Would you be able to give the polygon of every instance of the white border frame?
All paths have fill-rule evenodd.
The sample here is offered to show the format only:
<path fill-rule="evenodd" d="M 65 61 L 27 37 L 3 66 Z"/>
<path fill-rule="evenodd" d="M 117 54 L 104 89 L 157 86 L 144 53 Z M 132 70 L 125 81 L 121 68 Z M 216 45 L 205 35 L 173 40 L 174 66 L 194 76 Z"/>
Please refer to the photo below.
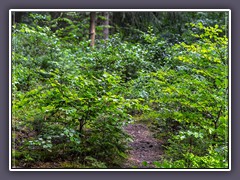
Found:
<path fill-rule="evenodd" d="M 9 171 L 231 171 L 231 115 L 231 10 L 229 9 L 10 9 L 9 12 L 9 88 L 9 143 Z M 219 12 L 224 11 L 229 13 L 229 37 L 229 52 L 228 50 L 229 56 L 229 69 L 228 73 L 229 77 L 229 98 L 228 96 L 229 104 L 229 159 L 229 168 L 227 169 L 156 169 L 101 169 L 18 169 L 12 168 L 12 162 L 11 164 L 12 155 L 11 157 L 12 147 L 11 137 L 12 115 L 12 88 L 11 90 L 12 84 L 12 57 L 12 40 L 11 42 L 12 34 L 12 12 L 33 12 L 31 11 L 40 12 L 53 12 L 55 11 L 68 12 L 72 11 L 77 12 L 75 11 L 82 12 L 102 12 L 106 11 L 113 12 L 153 12 L 151 11 L 160 12 L 167 12 L 171 11 L 184 12 L 196 12 L 200 11 L 207 12 Z"/>

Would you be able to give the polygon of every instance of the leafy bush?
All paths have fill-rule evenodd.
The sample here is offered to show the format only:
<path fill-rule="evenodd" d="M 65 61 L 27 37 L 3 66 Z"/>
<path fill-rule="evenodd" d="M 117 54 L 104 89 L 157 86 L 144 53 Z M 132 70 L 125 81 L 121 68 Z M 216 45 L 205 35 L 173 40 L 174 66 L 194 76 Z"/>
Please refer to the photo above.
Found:
<path fill-rule="evenodd" d="M 196 25 L 191 23 L 192 28 L 197 28 L 201 30 L 203 34 L 191 34 L 198 40 L 191 44 L 181 43 L 174 45 L 170 51 L 171 57 L 166 60 L 167 64 L 156 72 L 148 73 L 142 73 L 136 81 L 132 82 L 132 89 L 129 94 L 135 94 L 135 98 L 140 97 L 145 99 L 153 110 L 159 115 L 154 118 L 158 122 L 154 127 L 160 132 L 157 136 L 165 139 L 166 154 L 167 158 L 172 159 L 172 162 L 164 161 L 164 163 L 176 167 L 186 168 L 197 167 L 205 168 L 215 166 L 227 167 L 227 163 L 228 157 L 224 153 L 215 158 L 216 148 L 224 149 L 228 146 L 227 141 L 228 136 L 225 131 L 228 127 L 228 106 L 227 102 L 228 90 L 228 82 L 227 71 L 228 67 L 227 60 L 228 56 L 227 51 L 228 38 L 221 33 L 225 30 L 218 27 L 218 24 L 214 27 L 205 27 L 200 23 Z M 211 163 L 199 163 L 206 157 L 214 161 Z M 213 147 L 210 154 L 208 151 L 209 147 Z M 196 161 L 192 160 L 196 157 Z"/>
<path fill-rule="evenodd" d="M 19 27 L 14 33 L 17 42 L 16 42 L 14 52 L 15 55 L 13 59 L 14 64 L 13 77 L 14 93 L 13 106 L 13 114 L 17 122 L 22 121 L 21 126 L 17 123 L 14 128 L 25 129 L 36 132 L 34 136 L 25 141 L 25 145 L 29 150 L 38 152 L 40 150 L 51 153 L 54 149 L 55 153 L 61 154 L 63 150 L 58 148 L 61 144 L 65 144 L 67 151 L 74 153 L 84 159 L 84 156 L 94 152 L 94 157 L 108 162 L 118 157 L 123 157 L 127 142 L 126 137 L 122 130 L 122 126 L 127 123 L 132 119 L 126 110 L 135 103 L 128 100 L 122 95 L 123 88 L 121 85 L 123 79 L 112 71 L 108 72 L 103 69 L 100 71 L 94 71 L 98 67 L 92 62 L 93 69 L 90 69 L 84 58 L 91 59 L 92 53 L 97 57 L 96 53 L 104 59 L 110 57 L 96 51 L 95 54 L 87 48 L 77 51 L 70 49 L 66 49 L 54 35 L 46 32 L 36 31 L 40 27 L 29 27 L 24 25 Z M 46 38 L 50 47 L 59 48 L 56 53 L 54 59 L 48 59 L 52 56 L 45 49 L 43 44 Z M 36 59 L 47 59 L 45 66 Z M 35 40 L 38 36 L 45 37 L 36 44 Z M 24 39 L 25 44 L 20 47 L 20 39 Z M 92 133 L 86 135 L 89 130 Z M 27 58 L 26 62 L 21 60 Z M 39 51 L 35 50 L 39 47 Z M 22 71 L 26 71 L 25 75 Z M 49 52 L 56 50 L 52 49 Z"/>
<path fill-rule="evenodd" d="M 122 160 L 127 157 L 126 151 L 129 137 L 123 130 L 123 126 L 133 121 L 132 116 L 145 122 L 157 131 L 156 136 L 164 141 L 165 155 L 162 162 L 155 162 L 155 166 L 159 168 L 227 168 L 228 136 L 226 130 L 228 126 L 228 78 L 227 74 L 228 64 L 228 39 L 225 35 L 225 26 L 206 27 L 201 23 L 187 25 L 192 28 L 176 40 L 177 44 L 173 45 L 167 40 L 155 35 L 153 27 L 149 27 L 147 32 L 142 32 L 137 42 L 122 41 L 119 34 L 114 34 L 107 40 L 98 40 L 94 49 L 90 47 L 84 34 L 87 24 L 81 31 L 76 23 L 79 16 L 74 13 L 68 13 L 52 20 L 49 14 L 30 13 L 31 21 L 27 24 L 19 24 L 13 26 L 12 79 L 12 94 L 13 128 L 15 132 L 13 136 L 16 147 L 13 154 L 18 165 L 30 166 L 36 161 L 53 161 L 60 158 L 64 160 L 60 165 L 61 167 L 74 168 L 90 167 L 99 168 L 114 167 L 119 165 Z M 87 20 L 84 14 L 81 19 Z M 47 22 L 47 26 L 42 26 Z"/>

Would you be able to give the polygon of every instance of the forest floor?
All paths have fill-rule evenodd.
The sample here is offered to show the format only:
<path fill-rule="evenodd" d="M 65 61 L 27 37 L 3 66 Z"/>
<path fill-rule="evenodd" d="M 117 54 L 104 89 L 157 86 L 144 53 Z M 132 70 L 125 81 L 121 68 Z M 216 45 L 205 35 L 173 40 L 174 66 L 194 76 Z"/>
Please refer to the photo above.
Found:
<path fill-rule="evenodd" d="M 133 141 L 129 143 L 130 148 L 129 152 L 129 156 L 125 163 L 122 166 L 122 168 L 154 168 L 153 162 L 156 161 L 160 161 L 161 156 L 163 152 L 161 145 L 161 141 L 153 137 L 153 132 L 151 132 L 147 125 L 141 124 L 129 124 L 123 129 L 132 137 Z M 148 167 L 144 166 L 142 162 L 144 162 L 144 161 L 148 163 Z"/>
<path fill-rule="evenodd" d="M 120 168 L 155 168 L 153 164 L 154 161 L 160 161 L 163 153 L 162 144 L 161 140 L 159 140 L 153 137 L 153 132 L 154 131 L 147 127 L 147 125 L 140 123 L 137 123 L 133 124 L 128 124 L 128 125 L 124 127 L 124 131 L 130 135 L 133 141 L 129 143 L 130 148 L 127 152 L 128 156 L 127 160 L 122 164 L 121 163 Z M 31 164 L 31 168 L 61 168 L 61 160 L 58 161 L 60 162 L 36 162 L 33 164 Z M 149 165 L 145 166 L 144 167 L 143 162 L 147 162 L 148 164 Z M 17 168 L 21 168 L 25 166 L 25 164 L 21 164 L 22 167 L 14 167 Z M 72 165 L 71 164 L 71 163 L 67 161 L 64 163 Z"/>

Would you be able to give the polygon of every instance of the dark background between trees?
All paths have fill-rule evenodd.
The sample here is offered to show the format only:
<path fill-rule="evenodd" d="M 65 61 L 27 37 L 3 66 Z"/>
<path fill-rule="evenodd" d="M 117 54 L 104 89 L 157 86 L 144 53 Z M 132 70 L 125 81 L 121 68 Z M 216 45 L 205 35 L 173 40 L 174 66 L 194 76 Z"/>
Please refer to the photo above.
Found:
<path fill-rule="evenodd" d="M 163 141 L 164 155 L 154 164 L 156 168 L 228 168 L 228 12 L 223 12 L 12 12 L 12 69 L 13 73 L 12 82 L 13 113 L 12 124 L 12 158 L 12 166 L 25 168 L 38 167 L 47 167 L 49 162 L 57 162 L 48 168 L 119 168 L 127 156 L 128 142 L 132 140 L 121 128 L 129 123 L 144 123 L 155 132 L 155 137 Z"/>

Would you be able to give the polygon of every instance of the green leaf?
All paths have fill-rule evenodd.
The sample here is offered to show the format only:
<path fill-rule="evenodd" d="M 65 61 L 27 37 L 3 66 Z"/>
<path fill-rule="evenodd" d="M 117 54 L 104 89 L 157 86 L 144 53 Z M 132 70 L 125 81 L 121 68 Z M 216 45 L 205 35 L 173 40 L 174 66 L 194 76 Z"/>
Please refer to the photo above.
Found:
<path fill-rule="evenodd" d="M 143 166 L 147 166 L 149 164 L 145 161 L 143 161 L 142 164 Z"/>
<path fill-rule="evenodd" d="M 161 168 L 161 166 L 162 166 L 160 162 L 154 161 L 153 163 L 157 168 Z"/>

